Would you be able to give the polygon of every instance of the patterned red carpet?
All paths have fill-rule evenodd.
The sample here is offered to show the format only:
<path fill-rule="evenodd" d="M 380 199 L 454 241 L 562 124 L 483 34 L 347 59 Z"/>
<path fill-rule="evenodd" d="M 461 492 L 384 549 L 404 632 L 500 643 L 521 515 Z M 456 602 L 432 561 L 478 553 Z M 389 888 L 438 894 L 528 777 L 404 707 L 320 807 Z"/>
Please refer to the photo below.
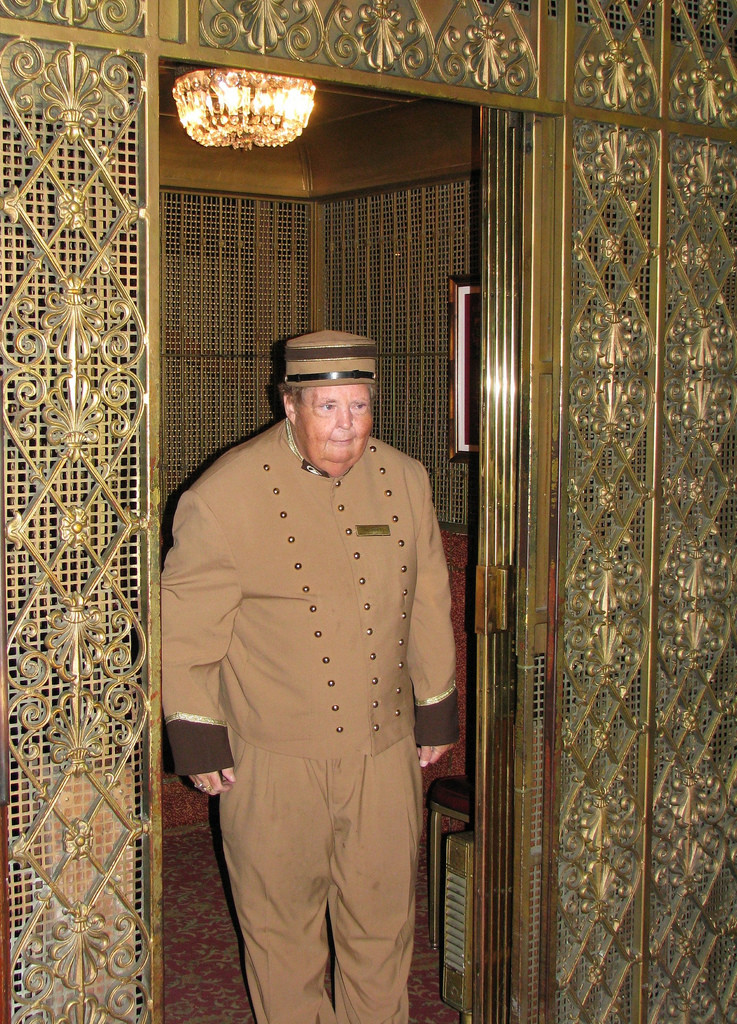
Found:
<path fill-rule="evenodd" d="M 240 967 L 239 943 L 224 891 L 210 827 L 204 823 L 166 830 L 164 836 L 164 931 L 166 1024 L 253 1024 Z M 427 939 L 427 912 L 426 879 L 423 857 L 418 885 L 417 935 L 410 984 L 410 1021 L 414 1024 L 458 1024 L 458 1014 L 440 1001 L 438 952 L 430 949 Z"/>

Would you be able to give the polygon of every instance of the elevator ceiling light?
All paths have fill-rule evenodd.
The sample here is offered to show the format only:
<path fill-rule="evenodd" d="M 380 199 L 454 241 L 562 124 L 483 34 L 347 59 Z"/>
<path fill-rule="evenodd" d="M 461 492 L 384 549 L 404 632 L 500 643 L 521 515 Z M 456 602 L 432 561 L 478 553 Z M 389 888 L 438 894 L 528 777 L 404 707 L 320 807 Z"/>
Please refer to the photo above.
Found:
<path fill-rule="evenodd" d="M 228 146 L 238 149 L 251 149 L 252 145 L 273 147 L 285 145 L 298 137 L 306 125 L 313 107 L 315 87 L 311 81 L 243 70 L 214 68 L 192 71 L 177 78 L 173 90 L 180 121 L 189 135 L 197 142 L 205 146 Z"/>

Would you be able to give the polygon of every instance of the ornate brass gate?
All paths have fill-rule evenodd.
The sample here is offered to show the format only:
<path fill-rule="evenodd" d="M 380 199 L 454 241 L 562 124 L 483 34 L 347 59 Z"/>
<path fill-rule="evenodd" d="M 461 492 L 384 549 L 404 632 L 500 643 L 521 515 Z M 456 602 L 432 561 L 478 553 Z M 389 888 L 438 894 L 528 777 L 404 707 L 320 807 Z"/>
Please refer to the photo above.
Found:
<path fill-rule="evenodd" d="M 515 786 L 508 786 L 508 764 L 492 765 L 492 783 L 478 793 L 480 821 L 488 820 L 492 793 L 512 831 L 512 850 L 491 843 L 478 917 L 487 914 L 491 878 L 501 912 L 479 948 L 475 1019 L 655 1022 L 667 1018 L 730 1022 L 737 996 L 737 779 L 736 543 L 737 537 L 737 369 L 735 362 L 737 144 L 736 0 L 500 0 L 344 0 L 184 0 L 177 4 L 120 0 L 0 0 L 0 53 L 4 495 L 5 661 L 10 746 L 9 903 L 13 1020 L 84 1024 L 160 1018 L 156 837 L 158 713 L 156 681 L 158 306 L 157 60 L 231 62 L 495 106 L 525 117 L 523 188 L 513 215 L 522 219 L 522 283 L 508 319 L 487 318 L 486 352 L 499 345 L 523 355 L 508 402 L 487 393 L 486 475 L 510 438 L 515 386 L 520 388 L 519 473 L 508 496 L 515 526 L 516 613 L 496 655 L 480 665 L 479 693 L 496 693 L 514 641 L 516 672 L 505 694 L 513 709 Z M 478 735 L 488 743 L 490 722 L 482 716 Z M 514 954 L 507 962 L 496 955 L 509 942 Z"/>

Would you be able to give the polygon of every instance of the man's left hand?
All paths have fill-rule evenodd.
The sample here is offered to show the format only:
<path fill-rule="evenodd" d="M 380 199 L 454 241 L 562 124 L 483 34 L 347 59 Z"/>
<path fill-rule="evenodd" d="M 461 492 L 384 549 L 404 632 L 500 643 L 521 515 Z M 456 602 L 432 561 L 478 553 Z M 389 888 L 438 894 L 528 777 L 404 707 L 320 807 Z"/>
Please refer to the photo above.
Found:
<path fill-rule="evenodd" d="M 438 761 L 440 757 L 450 750 L 453 744 L 448 744 L 439 746 L 422 746 L 417 748 L 420 765 L 423 768 Z"/>

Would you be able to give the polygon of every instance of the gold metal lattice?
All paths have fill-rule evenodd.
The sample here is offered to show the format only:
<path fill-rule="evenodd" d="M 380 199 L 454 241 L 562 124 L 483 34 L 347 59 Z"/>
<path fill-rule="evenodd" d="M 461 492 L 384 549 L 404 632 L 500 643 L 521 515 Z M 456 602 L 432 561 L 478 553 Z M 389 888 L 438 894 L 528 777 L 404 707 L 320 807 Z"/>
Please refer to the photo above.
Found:
<path fill-rule="evenodd" d="M 374 337 L 378 344 L 380 397 L 375 431 L 383 439 L 424 463 L 430 475 L 438 518 L 447 524 L 468 524 L 468 466 L 448 461 L 448 355 L 449 333 L 447 286 L 448 276 L 478 271 L 477 187 L 468 180 L 333 201 L 324 207 L 324 305 L 326 326 Z"/>
<path fill-rule="evenodd" d="M 734 208 L 737 200 L 736 151 L 731 145 L 678 137 L 671 141 L 667 197 L 660 197 L 658 139 L 652 132 L 579 122 L 575 134 L 573 309 L 571 318 L 567 546 L 564 625 L 558 944 L 559 1017 L 591 1022 L 672 1018 L 688 1012 L 725 1022 L 737 989 L 737 968 L 732 951 L 737 928 L 737 872 L 730 852 L 736 832 L 735 707 L 737 703 L 737 639 L 734 633 L 737 447 L 734 313 L 725 294 L 735 270 Z M 663 272 L 667 330 L 661 341 L 655 331 L 659 258 Z M 656 248 L 656 203 L 665 204 L 667 251 Z M 662 352 L 662 432 L 658 432 L 658 349 Z M 650 645 L 656 623 L 658 651 Z"/>
<path fill-rule="evenodd" d="M 319 0 L 308 5 L 275 3 L 271 0 L 255 0 L 245 5 L 237 0 L 202 0 L 200 11 L 201 45 L 269 55 L 302 62 L 307 61 L 347 70 L 356 69 L 424 81 L 433 81 L 519 96 L 533 94 L 538 86 L 535 21 L 530 3 L 488 3 L 477 0 L 453 0 L 443 6 L 441 18 L 436 5 L 418 0 L 336 3 L 332 0 Z"/>
<path fill-rule="evenodd" d="M 171 495 L 212 456 L 227 446 L 256 432 L 275 418 L 276 402 L 274 350 L 276 343 L 309 330 L 310 302 L 310 246 L 311 204 L 167 190 L 162 193 L 163 343 L 164 423 L 163 468 L 165 494 Z"/>
<path fill-rule="evenodd" d="M 0 96 L 3 112 L 0 200 L 3 259 L 4 488 L 6 503 L 5 566 L 11 786 L 9 900 L 15 1021 L 147 1020 L 150 947 L 147 923 L 148 785 L 146 728 L 148 719 L 145 543 L 148 509 L 144 407 L 146 367 L 141 221 L 142 68 L 132 55 L 11 40 L 0 50 Z"/>
<path fill-rule="evenodd" d="M 144 26 L 144 0 L 0 0 L 0 12 L 11 18 L 21 18 L 42 23 L 75 27 L 83 26 L 87 28 L 104 32 L 121 32 L 133 35 L 142 35 Z"/>
<path fill-rule="evenodd" d="M 660 595 L 658 669 L 654 713 L 652 883 L 650 895 L 651 1023 L 691 1012 L 696 1019 L 728 1019 L 737 998 L 737 866 L 734 855 L 737 827 L 737 647 L 734 622 L 737 583 L 737 361 L 734 294 L 729 304 L 724 291 L 737 270 L 737 147 L 698 139 L 673 139 L 670 148 L 667 216 L 668 220 L 667 327 L 663 380 L 663 505 L 660 547 Z"/>
<path fill-rule="evenodd" d="M 47 24 L 80 27 L 106 32 L 120 32 L 132 35 L 143 34 L 145 3 L 141 0 L 0 0 L 0 12 L 11 18 L 20 18 Z"/>

